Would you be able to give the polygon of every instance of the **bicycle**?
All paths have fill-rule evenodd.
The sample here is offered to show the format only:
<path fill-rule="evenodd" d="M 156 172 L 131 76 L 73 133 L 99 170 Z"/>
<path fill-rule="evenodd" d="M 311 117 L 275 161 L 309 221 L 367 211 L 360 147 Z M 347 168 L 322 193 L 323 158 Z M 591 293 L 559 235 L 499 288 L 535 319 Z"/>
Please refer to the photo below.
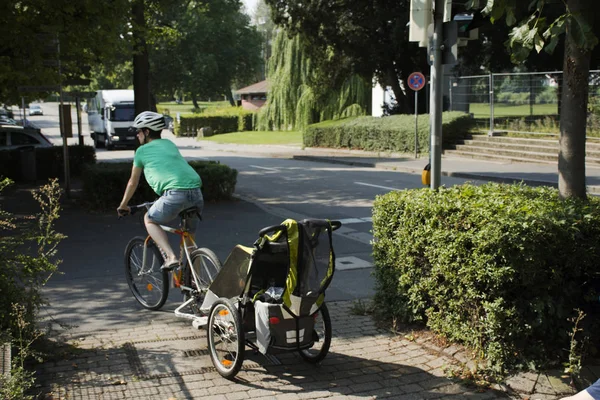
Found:
<path fill-rule="evenodd" d="M 180 236 L 180 267 L 170 272 L 161 269 L 165 259 L 165 255 L 149 236 L 145 237 L 135 237 L 130 240 L 125 249 L 125 274 L 128 285 L 135 299 L 145 308 L 151 310 L 159 310 L 164 304 L 168 298 L 170 282 L 174 288 L 179 288 L 184 294 L 183 303 L 173 311 L 176 316 L 192 320 L 192 324 L 196 329 L 205 325 L 207 320 L 206 314 L 208 310 L 200 310 L 208 288 L 223 266 L 214 252 L 207 248 L 198 248 L 188 228 L 188 219 L 195 216 L 201 217 L 196 207 L 192 207 L 179 212 L 180 224 L 179 229 L 168 226 L 160 225 L 166 232 Z M 154 202 L 149 202 L 135 206 L 131 206 L 129 214 L 121 213 L 119 217 L 136 214 L 140 210 L 148 210 Z M 191 312 L 181 311 L 188 307 Z M 173 279 L 168 279 L 170 273 Z"/>

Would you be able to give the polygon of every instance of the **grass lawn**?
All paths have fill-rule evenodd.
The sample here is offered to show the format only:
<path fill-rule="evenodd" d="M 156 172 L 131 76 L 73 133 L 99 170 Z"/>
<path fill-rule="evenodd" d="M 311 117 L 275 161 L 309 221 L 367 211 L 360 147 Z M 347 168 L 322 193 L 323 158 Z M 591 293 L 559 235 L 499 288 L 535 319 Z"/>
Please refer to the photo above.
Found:
<path fill-rule="evenodd" d="M 170 115 L 174 117 L 178 112 L 182 115 L 194 115 L 194 105 L 190 100 L 181 104 L 177 104 L 176 102 L 165 102 L 157 104 L 157 109 L 161 112 L 165 113 L 166 110 L 168 110 Z M 229 102 L 225 101 L 215 101 L 213 102 L 198 102 L 198 105 L 202 108 L 221 107 L 226 107 L 230 106 Z"/>
<path fill-rule="evenodd" d="M 524 105 L 511 105 L 499 103 L 494 103 L 494 116 L 497 117 L 511 117 L 509 116 L 522 117 L 532 115 L 530 107 L 528 104 Z M 470 105 L 469 112 L 474 114 L 474 118 L 489 118 L 490 114 L 490 107 L 489 103 L 471 103 Z M 558 115 L 558 108 L 557 104 L 533 104 L 533 115 Z"/>
<path fill-rule="evenodd" d="M 244 132 L 236 132 L 216 135 L 204 138 L 199 140 L 213 141 L 217 143 L 240 144 L 261 144 L 268 145 L 272 144 L 279 145 L 302 145 L 302 132 L 298 131 L 246 131 Z"/>

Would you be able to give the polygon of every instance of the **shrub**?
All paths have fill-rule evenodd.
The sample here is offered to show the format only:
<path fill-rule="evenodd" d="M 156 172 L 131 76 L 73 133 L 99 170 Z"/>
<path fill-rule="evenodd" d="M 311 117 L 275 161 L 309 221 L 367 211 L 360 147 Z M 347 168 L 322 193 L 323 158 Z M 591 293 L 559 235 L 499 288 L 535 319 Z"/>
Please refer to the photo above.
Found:
<path fill-rule="evenodd" d="M 94 165 L 88 165 L 84 170 L 82 177 L 83 186 L 82 199 L 84 205 L 90 209 L 100 211 L 116 209 L 121 200 L 131 172 L 132 163 L 102 163 Z M 202 178 L 202 190 L 205 201 L 216 201 L 230 199 L 233 194 L 237 180 L 237 170 L 214 161 L 193 161 L 189 163 Z M 129 204 L 138 204 L 156 199 L 157 195 L 150 187 L 145 179 L 141 179 L 139 186 Z"/>
<path fill-rule="evenodd" d="M 46 180 L 50 178 L 64 178 L 63 150 L 63 146 L 55 146 L 47 148 L 35 148 L 36 160 L 36 174 L 38 180 Z M 69 163 L 71 176 L 76 177 L 80 176 L 83 165 L 90 164 L 94 164 L 96 161 L 95 149 L 91 146 L 69 145 Z M 9 178 L 14 181 L 18 182 L 22 180 L 20 163 L 21 163 L 21 150 L 12 150 L 10 151 L 2 151 L 0 159 L 0 176 Z"/>
<path fill-rule="evenodd" d="M 600 256 L 600 199 L 593 198 L 587 203 L 572 199 L 561 201 L 556 189 L 494 184 L 475 186 L 467 184 L 451 188 L 410 190 L 391 192 L 376 199 L 373 212 L 374 250 L 376 285 L 375 308 L 391 319 L 405 322 L 422 321 L 434 331 L 453 341 L 465 343 L 473 348 L 497 370 L 531 363 L 540 364 L 567 358 L 569 346 L 570 318 L 577 316 L 576 308 L 585 311 L 589 330 L 598 323 L 598 260 Z"/>
<path fill-rule="evenodd" d="M 202 127 L 210 127 L 215 134 L 219 134 L 242 131 L 248 131 L 253 130 L 254 113 L 239 107 L 229 107 L 206 111 L 199 115 L 189 116 L 180 116 L 180 122 L 175 126 L 176 135 L 181 136 L 194 136 Z"/>
<path fill-rule="evenodd" d="M 317 124 L 309 125 L 303 133 L 303 142 L 306 147 L 350 148 L 374 151 L 412 152 L 415 148 L 415 124 L 414 115 L 394 115 L 381 118 L 371 117 L 361 117 L 322 122 Z M 466 114 L 458 112 L 448 112 L 443 114 L 443 141 L 448 142 L 469 132 L 474 125 L 473 120 Z M 429 152 L 429 115 L 420 115 L 418 121 L 418 144 L 419 152 Z"/>
<path fill-rule="evenodd" d="M 45 302 L 42 292 L 43 287 L 57 269 L 60 262 L 57 258 L 57 247 L 64 236 L 54 231 L 54 224 L 58 218 L 60 209 L 59 199 L 61 191 L 57 181 L 53 180 L 32 194 L 41 207 L 40 213 L 35 216 L 17 218 L 0 209 L 0 271 L 0 343 L 9 342 L 13 350 L 13 359 L 11 365 L 11 375 L 0 376 L 0 397 L 4 399 L 23 399 L 26 392 L 34 383 L 34 373 L 25 368 L 25 360 L 33 354 L 30 347 L 40 334 L 36 327 L 38 311 Z M 11 183 L 7 178 L 0 182 L 0 192 Z"/>

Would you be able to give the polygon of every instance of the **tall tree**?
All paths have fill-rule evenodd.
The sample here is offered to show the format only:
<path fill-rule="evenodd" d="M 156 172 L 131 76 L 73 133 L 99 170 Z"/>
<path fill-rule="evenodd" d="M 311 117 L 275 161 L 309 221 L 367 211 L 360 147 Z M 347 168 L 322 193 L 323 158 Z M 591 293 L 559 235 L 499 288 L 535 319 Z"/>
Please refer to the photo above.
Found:
<path fill-rule="evenodd" d="M 233 103 L 231 89 L 234 84 L 245 85 L 253 83 L 260 66 L 260 51 L 261 39 L 255 27 L 251 27 L 249 17 L 242 12 L 240 0 L 208 0 L 203 2 L 189 1 L 181 12 L 173 18 L 173 31 L 152 45 L 151 58 L 153 80 L 162 91 L 168 90 L 166 84 L 170 85 L 172 90 L 179 90 L 190 94 L 196 106 L 199 99 L 225 96 Z"/>
<path fill-rule="evenodd" d="M 301 2 L 289 0 L 265 0 L 272 10 L 275 23 L 283 27 L 292 35 L 299 33 L 309 42 L 308 48 L 313 63 L 320 65 L 319 69 L 328 73 L 322 75 L 323 83 L 333 83 L 340 87 L 345 78 L 354 72 L 370 80 L 374 74 L 383 86 L 391 86 L 401 112 L 410 112 L 413 106 L 406 89 L 402 84 L 413 71 L 424 71 L 428 69 L 426 52 L 418 48 L 417 44 L 408 42 L 407 24 L 409 20 L 410 0 L 341 0 L 331 1 L 309 0 Z"/>
<path fill-rule="evenodd" d="M 108 2 L 99 2 L 95 0 L 80 0 L 75 2 L 67 0 L 18 0 L 0 2 L 0 34 L 3 39 L 0 43 L 0 101 L 12 104 L 17 103 L 22 94 L 34 98 L 48 95 L 44 91 L 23 93 L 19 91 L 19 86 L 53 86 L 72 78 L 90 78 L 90 67 L 112 58 L 121 51 L 126 42 L 124 38 L 129 6 L 127 0 L 116 0 Z M 58 76 L 58 58 L 60 58 L 62 76 Z"/>
<path fill-rule="evenodd" d="M 138 114 L 144 111 L 156 111 L 152 104 L 150 90 L 149 61 L 147 43 L 148 31 L 146 23 L 145 8 L 145 0 L 134 0 L 132 3 L 132 29 L 133 51 L 133 81 L 134 91 L 135 113 Z"/>
<path fill-rule="evenodd" d="M 370 81 L 366 81 L 356 74 L 347 76 L 340 87 L 329 84 L 324 86 L 319 76 L 324 72 L 314 66 L 307 50 L 307 44 L 303 42 L 300 34 L 290 38 L 283 30 L 278 32 L 273 43 L 272 56 L 269 61 L 268 80 L 270 85 L 267 103 L 261 110 L 259 117 L 259 129 L 266 130 L 278 130 L 301 129 L 307 125 L 322 120 L 339 118 L 352 115 L 364 115 L 366 110 L 370 92 Z"/>
<path fill-rule="evenodd" d="M 594 33 L 594 26 L 597 22 L 599 8 L 596 0 L 565 0 L 561 3 L 555 1 L 554 6 L 563 6 L 563 13 L 549 24 L 546 16 L 548 0 L 535 0 L 531 2 L 531 12 L 529 17 L 517 24 L 517 20 L 513 11 L 515 0 L 488 0 L 483 12 L 491 15 L 491 19 L 495 21 L 505 17 L 508 26 L 516 25 L 511 32 L 507 43 L 513 51 L 513 59 L 518 62 L 535 49 L 539 53 L 545 48 L 549 51 L 553 51 L 559 41 L 560 35 L 565 34 L 562 96 L 561 100 L 559 154 L 558 168 L 559 176 L 559 193 L 562 198 L 575 197 L 585 199 L 587 195 L 585 179 L 585 151 L 590 62 L 593 49 L 598 45 L 598 39 Z M 479 0 L 471 0 L 472 6 L 477 7 Z"/>

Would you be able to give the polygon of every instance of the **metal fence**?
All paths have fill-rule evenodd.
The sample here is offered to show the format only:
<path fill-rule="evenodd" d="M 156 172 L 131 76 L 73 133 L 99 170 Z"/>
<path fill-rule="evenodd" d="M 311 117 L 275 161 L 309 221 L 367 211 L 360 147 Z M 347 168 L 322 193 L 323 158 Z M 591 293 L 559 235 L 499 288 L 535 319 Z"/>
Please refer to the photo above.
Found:
<path fill-rule="evenodd" d="M 490 133 L 510 133 L 559 136 L 559 128 L 560 88 L 562 84 L 562 71 L 550 71 L 548 72 L 522 73 L 493 73 L 488 75 L 453 77 L 449 78 L 448 93 L 448 106 L 450 110 L 467 112 L 475 118 L 480 131 Z M 592 70 L 589 76 L 589 100 L 587 124 L 587 136 L 592 137 L 600 137 L 600 70 Z"/>

